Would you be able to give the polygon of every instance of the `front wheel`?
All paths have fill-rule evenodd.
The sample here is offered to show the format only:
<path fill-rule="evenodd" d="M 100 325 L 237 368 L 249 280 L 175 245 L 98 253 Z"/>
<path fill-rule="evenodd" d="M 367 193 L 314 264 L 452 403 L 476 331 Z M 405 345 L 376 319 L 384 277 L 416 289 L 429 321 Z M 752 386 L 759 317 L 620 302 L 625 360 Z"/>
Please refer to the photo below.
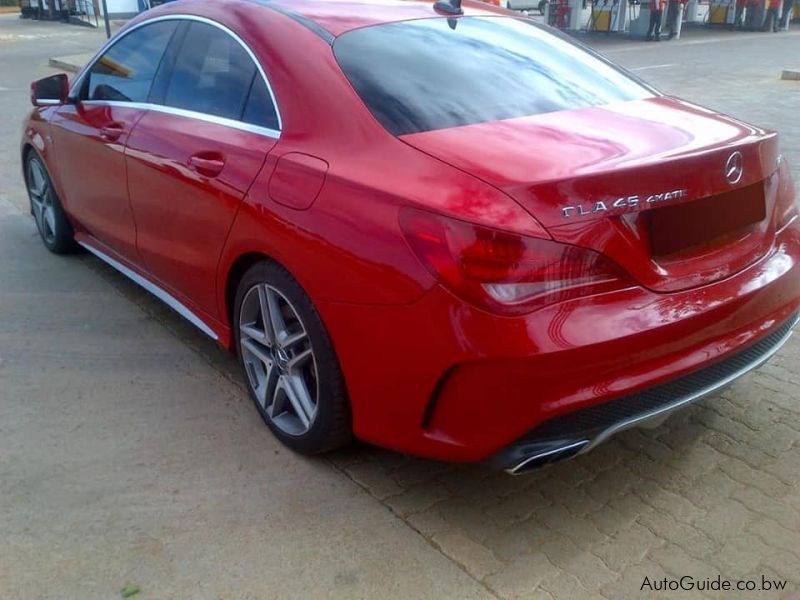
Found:
<path fill-rule="evenodd" d="M 26 160 L 25 177 L 30 203 L 31 212 L 36 223 L 37 229 L 46 248 L 56 254 L 64 254 L 75 250 L 74 231 L 62 207 L 53 185 L 42 160 L 35 152 L 30 151 Z"/>
<path fill-rule="evenodd" d="M 351 439 L 351 418 L 343 377 L 328 334 L 308 295 L 284 268 L 264 260 L 250 268 L 239 283 L 235 300 L 234 323 L 238 354 L 249 392 L 261 416 L 279 440 L 292 449 L 303 454 L 316 454 L 342 446 Z"/>

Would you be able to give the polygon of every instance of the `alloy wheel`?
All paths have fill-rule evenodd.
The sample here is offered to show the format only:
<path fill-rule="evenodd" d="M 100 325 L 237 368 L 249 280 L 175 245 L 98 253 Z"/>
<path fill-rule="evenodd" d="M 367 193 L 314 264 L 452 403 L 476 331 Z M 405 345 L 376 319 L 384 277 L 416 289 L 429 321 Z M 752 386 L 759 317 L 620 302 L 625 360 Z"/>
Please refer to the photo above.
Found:
<path fill-rule="evenodd" d="M 56 236 L 56 216 L 53 195 L 48 176 L 39 160 L 33 159 L 28 162 L 28 188 L 34 219 L 41 235 L 45 242 L 49 244 L 54 243 Z"/>
<path fill-rule="evenodd" d="M 309 431 L 317 415 L 318 379 L 316 362 L 307 331 L 296 310 L 285 296 L 269 284 L 258 284 L 249 289 L 242 302 L 239 315 L 240 335 L 240 351 L 250 385 L 262 410 L 274 425 L 287 435 L 300 436 Z"/>

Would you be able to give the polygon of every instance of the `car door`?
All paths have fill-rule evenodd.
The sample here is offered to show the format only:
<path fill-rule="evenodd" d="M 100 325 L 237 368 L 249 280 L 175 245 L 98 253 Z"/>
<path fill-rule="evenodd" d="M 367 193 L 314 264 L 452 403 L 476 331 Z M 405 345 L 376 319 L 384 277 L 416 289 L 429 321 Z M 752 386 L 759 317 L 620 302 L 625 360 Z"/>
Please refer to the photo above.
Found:
<path fill-rule="evenodd" d="M 153 107 L 138 121 L 127 142 L 128 188 L 137 225 L 137 248 L 150 274 L 212 317 L 218 317 L 215 290 L 215 280 L 217 263 L 239 205 L 279 136 L 280 123 L 273 96 L 263 72 L 243 42 L 229 30 L 212 22 L 189 20 L 177 51 L 171 48 L 167 58 L 171 73 Z"/>
<path fill-rule="evenodd" d="M 72 90 L 73 101 L 58 110 L 51 123 L 51 134 L 68 212 L 95 238 L 132 261 L 136 263 L 135 229 L 126 182 L 125 145 L 132 128 L 145 113 L 144 105 L 147 101 L 162 57 L 177 26 L 177 21 L 160 21 L 137 27 L 113 42 L 76 81 Z"/>

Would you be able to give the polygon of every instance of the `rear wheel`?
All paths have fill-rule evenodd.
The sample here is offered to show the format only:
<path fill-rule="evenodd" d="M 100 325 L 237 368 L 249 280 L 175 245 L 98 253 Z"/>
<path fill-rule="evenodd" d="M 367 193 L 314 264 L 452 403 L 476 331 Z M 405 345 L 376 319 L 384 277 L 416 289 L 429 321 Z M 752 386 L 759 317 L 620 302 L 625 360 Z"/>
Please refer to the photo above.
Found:
<path fill-rule="evenodd" d="M 351 418 L 342 374 L 329 337 L 309 297 L 288 272 L 274 263 L 263 261 L 253 266 L 246 272 L 238 286 L 235 304 L 235 333 L 239 357 L 249 392 L 260 414 L 275 435 L 286 445 L 296 451 L 306 454 L 320 453 L 343 445 L 351 439 Z"/>
<path fill-rule="evenodd" d="M 63 254 L 75 250 L 74 233 L 72 227 L 64 212 L 47 171 L 40 157 L 34 152 L 30 152 L 26 160 L 25 179 L 30 202 L 31 211 L 41 238 L 46 248 L 55 254 Z"/>

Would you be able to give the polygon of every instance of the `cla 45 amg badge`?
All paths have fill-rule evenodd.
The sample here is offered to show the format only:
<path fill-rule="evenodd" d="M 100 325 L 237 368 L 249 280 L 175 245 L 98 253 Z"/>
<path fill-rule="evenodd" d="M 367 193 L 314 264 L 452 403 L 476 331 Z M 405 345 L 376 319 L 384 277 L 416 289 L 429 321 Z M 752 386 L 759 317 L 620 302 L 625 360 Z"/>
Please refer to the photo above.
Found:
<path fill-rule="evenodd" d="M 562 214 L 564 218 L 571 218 L 577 216 L 587 216 L 602 213 L 606 213 L 615 209 L 633 209 L 641 205 L 645 205 L 681 199 L 688 196 L 688 191 L 685 189 L 679 189 L 645 196 L 636 195 L 621 197 L 613 201 L 599 201 L 592 204 L 581 204 L 570 206 L 565 206 L 561 208 Z"/>

